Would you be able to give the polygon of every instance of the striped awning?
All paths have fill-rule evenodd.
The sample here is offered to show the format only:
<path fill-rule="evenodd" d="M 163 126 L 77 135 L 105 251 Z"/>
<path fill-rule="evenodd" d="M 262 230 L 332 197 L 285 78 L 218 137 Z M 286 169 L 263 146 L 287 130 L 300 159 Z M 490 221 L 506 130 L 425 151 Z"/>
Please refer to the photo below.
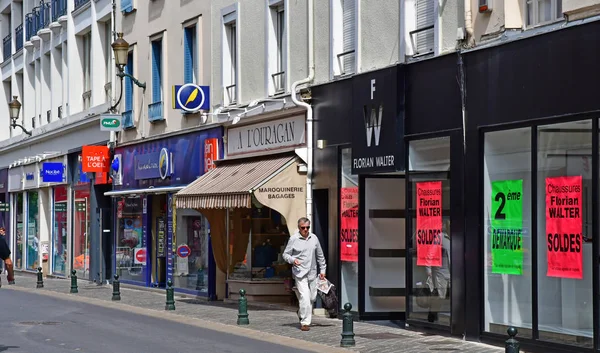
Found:
<path fill-rule="evenodd" d="M 289 166 L 293 164 L 296 158 L 289 155 L 283 156 L 279 155 L 249 160 L 229 161 L 224 161 L 218 164 L 216 168 L 211 170 L 183 189 L 176 194 L 176 208 L 195 209 L 251 208 L 252 200 L 252 192 Z"/>

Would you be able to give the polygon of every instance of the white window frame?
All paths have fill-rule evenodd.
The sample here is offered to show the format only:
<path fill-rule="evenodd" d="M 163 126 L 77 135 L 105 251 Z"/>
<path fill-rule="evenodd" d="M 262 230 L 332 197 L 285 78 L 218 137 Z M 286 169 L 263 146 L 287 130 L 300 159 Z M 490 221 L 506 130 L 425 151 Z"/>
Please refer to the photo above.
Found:
<path fill-rule="evenodd" d="M 359 18 L 359 0 L 351 0 L 355 2 L 354 6 L 355 10 L 354 27 L 355 32 L 354 37 L 353 53 L 344 54 L 343 15 L 343 0 L 330 0 L 330 78 L 355 74 L 358 70 L 358 56 Z M 353 54 L 354 58 L 354 67 L 352 72 L 344 72 L 343 68 L 344 56 Z"/>
<path fill-rule="evenodd" d="M 523 10 L 524 17 L 523 19 L 524 27 L 528 29 L 546 25 L 550 24 L 564 20 L 564 15 L 561 10 L 560 16 L 558 13 L 558 4 L 561 4 L 561 9 L 563 8 L 562 3 L 563 0 L 551 0 L 551 8 L 553 12 L 553 17 L 551 20 L 542 22 L 539 21 L 538 14 L 539 3 L 544 0 L 526 0 L 522 2 L 524 7 Z M 531 24 L 528 23 L 529 15 L 529 4 L 532 4 L 533 19 Z"/>
<path fill-rule="evenodd" d="M 104 23 L 105 49 L 104 47 L 105 55 L 105 87 L 106 101 L 109 102 L 112 98 L 112 85 L 114 74 L 113 70 L 114 66 L 113 58 L 112 57 L 113 53 L 111 45 L 113 41 L 112 22 L 113 21 L 109 20 Z"/>
<path fill-rule="evenodd" d="M 82 36 L 83 56 L 82 60 L 83 64 L 82 66 L 83 88 L 83 92 L 82 96 L 83 102 L 83 109 L 85 110 L 90 108 L 91 106 L 92 77 L 91 71 L 92 69 L 92 46 L 91 31 L 90 31 L 83 35 Z"/>
<path fill-rule="evenodd" d="M 403 16 L 401 21 L 400 32 L 401 43 L 400 48 L 400 61 L 405 62 L 407 57 L 416 57 L 436 55 L 440 55 L 441 42 L 440 30 L 441 24 L 441 19 L 439 16 L 439 0 L 430 0 L 434 2 L 434 38 L 433 53 L 415 54 L 415 47 L 414 45 L 416 38 L 414 33 L 410 34 L 417 29 L 416 20 L 416 0 L 402 0 L 400 12 Z"/>
<path fill-rule="evenodd" d="M 226 106 L 234 105 L 240 102 L 239 69 L 239 57 L 239 34 L 240 34 L 238 18 L 239 11 L 237 3 L 221 10 L 222 34 L 222 77 L 223 99 L 223 105 Z M 233 34 L 234 45 L 230 43 Z M 233 91 L 231 97 L 229 91 Z"/>
<path fill-rule="evenodd" d="M 266 81 L 265 85 L 269 96 L 280 94 L 288 91 L 288 63 L 287 59 L 288 55 L 288 25 L 289 21 L 287 0 L 267 0 L 266 27 L 267 38 L 266 55 L 266 63 L 267 67 L 265 71 L 267 72 Z M 283 31 L 280 27 L 280 13 L 283 18 Z"/>

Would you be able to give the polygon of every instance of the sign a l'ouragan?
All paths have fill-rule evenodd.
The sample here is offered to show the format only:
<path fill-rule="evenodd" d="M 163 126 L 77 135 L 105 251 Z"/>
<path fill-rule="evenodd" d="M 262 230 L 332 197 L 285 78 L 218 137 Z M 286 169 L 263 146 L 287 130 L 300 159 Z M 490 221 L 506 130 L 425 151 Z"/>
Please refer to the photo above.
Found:
<path fill-rule="evenodd" d="M 250 125 L 227 129 L 227 154 L 230 156 L 274 150 L 301 146 L 305 144 L 305 118 L 303 114 L 298 116 Z"/>

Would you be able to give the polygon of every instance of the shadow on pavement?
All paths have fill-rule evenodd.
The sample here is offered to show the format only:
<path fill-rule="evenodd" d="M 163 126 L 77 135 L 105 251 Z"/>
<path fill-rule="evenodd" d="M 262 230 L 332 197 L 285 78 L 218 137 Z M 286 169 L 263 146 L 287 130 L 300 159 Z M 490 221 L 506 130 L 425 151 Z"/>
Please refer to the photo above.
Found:
<path fill-rule="evenodd" d="M 5 346 L 0 344 L 0 352 L 4 352 L 10 349 L 18 349 L 21 347 L 17 346 Z"/>

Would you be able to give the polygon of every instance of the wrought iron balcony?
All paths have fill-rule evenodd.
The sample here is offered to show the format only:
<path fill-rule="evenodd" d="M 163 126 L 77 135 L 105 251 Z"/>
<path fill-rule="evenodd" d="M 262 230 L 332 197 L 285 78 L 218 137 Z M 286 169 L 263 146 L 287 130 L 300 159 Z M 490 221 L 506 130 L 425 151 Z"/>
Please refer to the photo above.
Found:
<path fill-rule="evenodd" d="M 37 34 L 37 30 L 36 25 L 34 19 L 34 15 L 33 13 L 29 13 L 25 15 L 26 35 L 26 41 L 30 41 L 32 36 L 36 35 Z"/>
<path fill-rule="evenodd" d="M 17 52 L 23 48 L 23 24 L 21 24 L 15 28 L 15 51 L 17 51 Z"/>
<path fill-rule="evenodd" d="M 61 16 L 65 16 L 67 12 L 67 0 L 52 0 L 52 22 L 58 22 L 58 20 Z"/>
<path fill-rule="evenodd" d="M 125 129 L 132 128 L 134 127 L 133 116 L 133 110 L 129 110 L 122 113 L 122 120 L 123 128 Z"/>
<path fill-rule="evenodd" d="M 37 24 L 37 28 L 38 32 L 40 30 L 48 27 L 50 23 L 51 9 L 50 2 L 45 2 L 41 1 L 37 13 L 38 17 L 37 18 L 38 22 Z"/>
<path fill-rule="evenodd" d="M 10 59 L 10 58 L 12 54 L 12 50 L 11 46 L 12 42 L 12 35 L 10 34 L 3 38 L 3 58 L 6 62 L 6 60 Z"/>
<path fill-rule="evenodd" d="M 164 119 L 163 114 L 163 103 L 161 100 L 160 102 L 156 102 L 148 105 L 148 117 L 149 121 L 159 121 Z"/>
<path fill-rule="evenodd" d="M 74 9 L 76 10 L 86 4 L 90 2 L 90 0 L 74 0 Z"/>

